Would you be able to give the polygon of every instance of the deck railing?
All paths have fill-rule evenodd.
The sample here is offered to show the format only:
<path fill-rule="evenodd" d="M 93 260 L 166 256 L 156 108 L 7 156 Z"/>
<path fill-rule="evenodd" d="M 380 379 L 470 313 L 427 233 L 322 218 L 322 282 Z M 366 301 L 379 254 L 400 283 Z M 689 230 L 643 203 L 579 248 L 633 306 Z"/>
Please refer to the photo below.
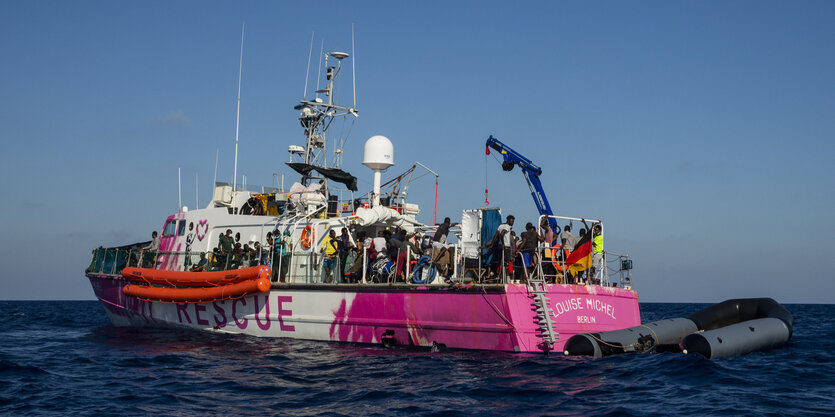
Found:
<path fill-rule="evenodd" d="M 391 257 L 369 258 L 367 248 L 353 257 L 336 256 L 329 258 L 316 251 L 294 251 L 282 257 L 265 247 L 259 251 L 225 253 L 192 251 L 188 252 L 157 251 L 123 248 L 99 248 L 94 250 L 87 272 L 111 275 L 119 275 L 125 267 L 133 267 L 185 271 L 208 271 L 227 270 L 260 265 L 272 266 L 274 282 L 305 284 L 337 284 L 354 283 L 387 285 L 414 283 L 417 254 L 413 254 L 410 246 L 406 248 L 406 264 L 400 268 L 404 273 L 398 276 L 397 260 L 400 256 L 400 251 L 394 252 Z M 535 275 L 543 277 L 546 282 L 562 284 L 597 284 L 607 286 L 613 285 L 611 277 L 616 279 L 614 285 L 631 289 L 631 259 L 626 255 L 604 251 L 592 267 L 574 276 L 566 273 L 565 256 L 560 249 L 541 244 L 525 263 L 519 251 L 513 254 L 513 262 L 505 258 L 505 251 L 496 251 L 496 258 L 491 265 L 486 265 L 480 255 L 476 258 L 464 258 L 459 244 L 449 246 L 455 254 L 450 261 L 448 276 L 439 281 L 446 283 L 467 283 L 489 285 L 521 282 Z M 436 265 L 430 265 L 416 281 L 425 281 L 425 277 L 439 273 L 431 271 Z M 354 267 L 354 262 L 361 262 L 361 266 Z"/>
<path fill-rule="evenodd" d="M 99 248 L 93 251 L 91 263 L 85 272 L 118 275 L 126 267 L 133 267 L 185 271 L 204 271 L 237 269 L 245 267 L 271 264 L 272 259 L 270 251 L 263 250 L 258 253 L 232 253 L 222 254 L 214 252 L 196 252 L 150 251 L 139 249 L 105 248 Z"/>

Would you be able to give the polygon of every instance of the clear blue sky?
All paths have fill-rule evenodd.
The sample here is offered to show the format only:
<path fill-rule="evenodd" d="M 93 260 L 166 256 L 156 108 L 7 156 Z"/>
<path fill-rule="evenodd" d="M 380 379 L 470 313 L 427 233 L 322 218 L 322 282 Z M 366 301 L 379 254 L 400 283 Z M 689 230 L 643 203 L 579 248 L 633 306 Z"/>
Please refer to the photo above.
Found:
<path fill-rule="evenodd" d="M 835 214 L 835 3 L 830 1 L 582 2 L 245 2 L 128 2 L 0 1 L 0 167 L 3 177 L 0 217 L 5 239 L 0 240 L 0 299 L 93 299 L 93 293 L 83 274 L 93 247 L 144 241 L 177 206 L 177 166 L 183 169 L 184 204 L 194 207 L 195 172 L 200 176 L 200 207 L 208 204 L 216 150 L 220 150 L 219 180 L 231 180 L 241 21 L 247 21 L 241 108 L 239 170 L 250 184 L 271 184 L 273 173 L 286 173 L 287 145 L 302 143 L 294 106 L 301 97 L 311 31 L 330 50 L 350 50 L 351 23 L 356 24 L 358 117 L 349 140 L 344 167 L 360 178 L 361 191 L 370 188 L 371 172 L 359 164 L 362 144 L 370 135 L 384 134 L 394 141 L 396 165 L 384 178 L 407 168 L 415 159 L 440 172 L 439 215 L 460 218 L 460 209 L 482 207 L 486 181 L 491 203 L 527 222 L 537 215 L 520 172 L 504 173 L 493 159 L 485 160 L 483 142 L 491 133 L 540 164 L 551 204 L 558 214 L 605 220 L 607 249 L 630 254 L 635 260 L 635 286 L 644 301 L 716 302 L 735 297 L 770 296 L 782 302 L 835 303 L 834 251 Z M 426 178 L 412 185 L 411 194 L 422 203 L 424 222 L 431 219 L 433 183 Z M 342 103 L 348 103 L 350 83 L 343 83 Z"/>

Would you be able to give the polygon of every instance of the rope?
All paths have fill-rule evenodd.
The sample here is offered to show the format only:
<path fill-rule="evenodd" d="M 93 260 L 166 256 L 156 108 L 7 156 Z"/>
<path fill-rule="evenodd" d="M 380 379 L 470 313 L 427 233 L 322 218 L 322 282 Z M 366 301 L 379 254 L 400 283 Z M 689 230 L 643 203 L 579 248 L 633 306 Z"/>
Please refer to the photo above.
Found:
<path fill-rule="evenodd" d="M 482 292 L 483 292 L 482 296 L 485 300 L 503 321 L 507 324 L 513 328 L 514 332 L 518 334 L 518 330 L 515 326 L 496 306 L 487 298 L 487 294 L 484 286 L 481 286 Z"/>
<path fill-rule="evenodd" d="M 627 347 L 631 348 L 637 346 L 638 342 L 633 343 L 625 346 L 620 346 L 609 343 L 597 337 L 591 333 L 587 333 L 585 334 L 597 341 L 599 343 L 610 347 L 617 348 L 623 348 L 625 351 Z M 657 335 L 654 330 L 647 326 L 643 324 L 637 327 L 645 327 L 653 334 L 656 344 L 659 339 Z"/>
<path fill-rule="evenodd" d="M 486 148 L 485 161 L 485 165 L 484 163 L 485 169 L 485 206 L 489 206 L 488 193 L 488 160 L 487 156 L 489 155 L 489 148 Z"/>
<path fill-rule="evenodd" d="M 438 181 L 436 176 L 435 187 L 435 197 L 434 206 L 433 219 L 433 223 L 437 224 L 437 211 L 438 191 Z"/>

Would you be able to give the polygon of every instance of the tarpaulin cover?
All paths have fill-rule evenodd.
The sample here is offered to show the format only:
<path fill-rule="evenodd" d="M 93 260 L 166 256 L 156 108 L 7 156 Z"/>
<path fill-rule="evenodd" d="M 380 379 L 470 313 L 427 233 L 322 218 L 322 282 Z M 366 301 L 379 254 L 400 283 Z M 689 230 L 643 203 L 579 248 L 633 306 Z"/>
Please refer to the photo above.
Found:
<path fill-rule="evenodd" d="M 489 243 L 497 231 L 499 225 L 502 224 L 500 208 L 490 208 L 488 209 L 482 209 L 482 219 L 481 236 L 482 242 Z M 482 265 L 489 265 L 492 263 L 494 254 L 490 249 L 482 249 Z"/>
<path fill-rule="evenodd" d="M 478 258 L 480 251 L 481 242 L 480 241 L 481 236 L 479 224 L 480 210 L 463 210 L 461 224 L 461 238 L 460 242 L 463 256 L 469 258 Z"/>
<path fill-rule="evenodd" d="M 331 180 L 344 184 L 350 191 L 357 191 L 357 178 L 347 172 L 337 168 L 325 168 L 303 163 L 292 163 L 288 162 L 286 164 L 299 173 L 303 175 L 309 175 L 310 171 L 315 170 L 325 177 Z"/>
<path fill-rule="evenodd" d="M 310 172 L 314 167 L 313 165 L 302 163 L 295 163 L 287 162 L 286 164 L 289 166 L 297 172 L 303 175 L 308 175 Z"/>

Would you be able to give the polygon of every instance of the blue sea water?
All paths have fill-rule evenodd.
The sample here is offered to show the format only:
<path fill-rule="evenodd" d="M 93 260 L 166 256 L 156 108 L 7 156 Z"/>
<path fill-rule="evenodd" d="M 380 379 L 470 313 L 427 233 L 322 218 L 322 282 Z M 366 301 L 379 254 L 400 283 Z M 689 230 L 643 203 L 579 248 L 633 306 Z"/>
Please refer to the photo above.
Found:
<path fill-rule="evenodd" d="M 835 336 L 835 305 L 786 305 L 795 317 L 794 337 L 786 348 L 715 360 L 685 354 L 625 355 L 597 359 L 572 357 L 461 351 L 431 351 L 214 334 L 175 329 L 119 328 L 111 326 L 98 301 L 34 302 L 0 301 L 0 313 L 6 320 L 0 331 L 0 415 L 415 415 L 727 415 L 835 415 L 835 353 L 831 350 Z M 644 321 L 686 316 L 705 304 L 641 304 Z"/>

